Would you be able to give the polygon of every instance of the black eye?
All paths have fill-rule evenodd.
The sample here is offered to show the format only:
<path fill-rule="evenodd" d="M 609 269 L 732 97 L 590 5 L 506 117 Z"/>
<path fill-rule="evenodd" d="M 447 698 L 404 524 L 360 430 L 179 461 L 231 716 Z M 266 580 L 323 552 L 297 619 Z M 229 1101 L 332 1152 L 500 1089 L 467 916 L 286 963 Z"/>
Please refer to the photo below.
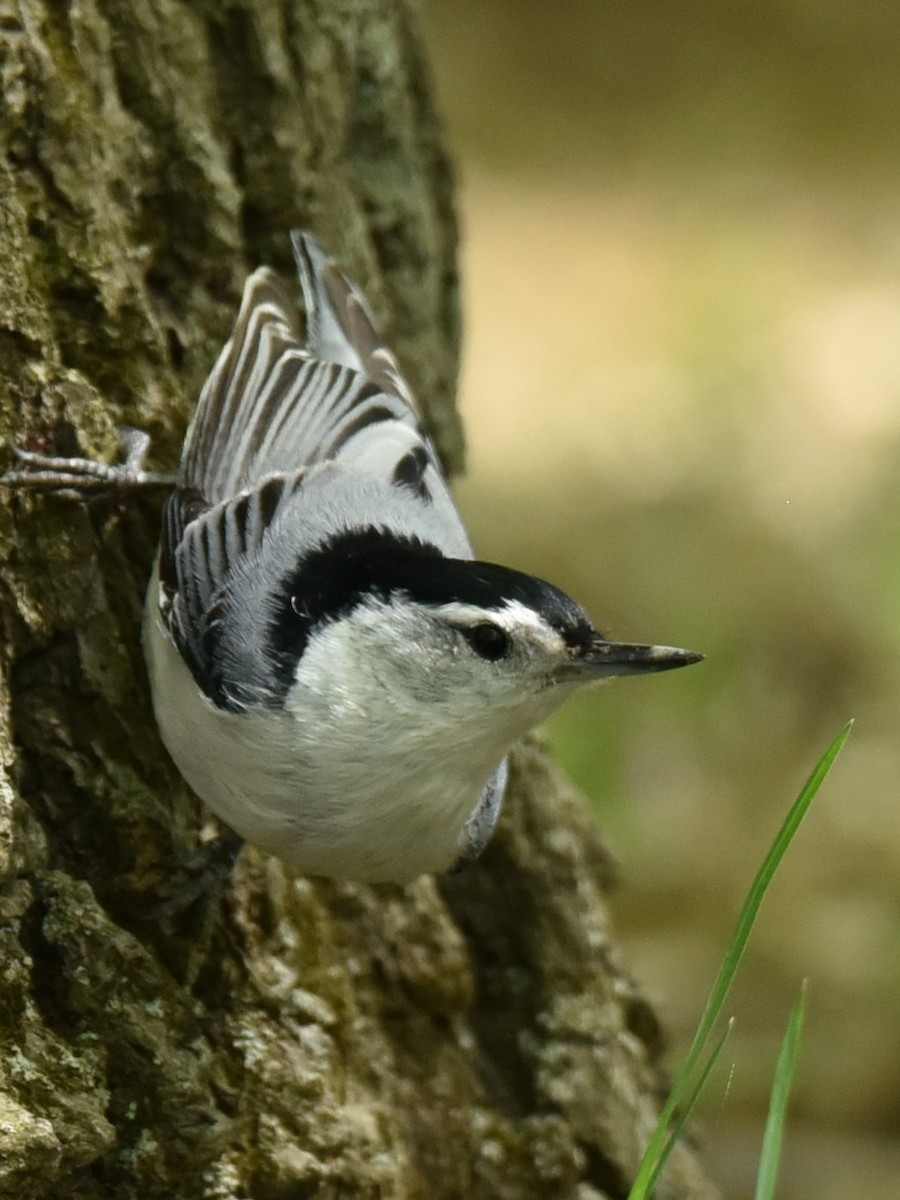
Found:
<path fill-rule="evenodd" d="M 463 631 L 474 651 L 481 657 L 490 661 L 496 661 L 502 658 L 508 653 L 510 646 L 510 640 L 507 634 L 495 624 L 484 622 Z"/>

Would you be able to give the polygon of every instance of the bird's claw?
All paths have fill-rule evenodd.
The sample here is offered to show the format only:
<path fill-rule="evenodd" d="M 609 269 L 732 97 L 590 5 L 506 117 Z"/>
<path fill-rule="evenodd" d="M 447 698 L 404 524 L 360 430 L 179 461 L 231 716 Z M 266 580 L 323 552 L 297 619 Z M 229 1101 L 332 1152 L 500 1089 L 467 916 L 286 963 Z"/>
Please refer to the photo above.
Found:
<path fill-rule="evenodd" d="M 144 465 L 150 446 L 150 436 L 144 431 L 125 426 L 119 432 L 125 460 L 119 464 L 106 464 L 89 458 L 53 456 L 26 450 L 14 444 L 9 446 L 14 456 L 24 469 L 10 471 L 0 476 L 0 486 L 53 492 L 74 498 L 89 493 L 172 487 L 177 483 L 175 475 L 146 471 Z"/>

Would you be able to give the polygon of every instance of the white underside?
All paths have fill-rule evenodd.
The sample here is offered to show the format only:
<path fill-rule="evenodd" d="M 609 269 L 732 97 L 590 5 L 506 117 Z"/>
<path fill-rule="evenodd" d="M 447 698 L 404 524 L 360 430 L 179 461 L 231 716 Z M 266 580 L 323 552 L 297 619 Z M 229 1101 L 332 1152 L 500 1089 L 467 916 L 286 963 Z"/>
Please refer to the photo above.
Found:
<path fill-rule="evenodd" d="M 227 824 L 248 841 L 271 852 L 304 873 L 364 881 L 407 881 L 423 873 L 448 871 L 466 849 L 464 829 L 499 761 L 464 745 L 452 755 L 452 771 L 435 769 L 447 756 L 447 730 L 440 731 L 431 747 L 404 742 L 400 730 L 374 730 L 361 711 L 349 722 L 336 710 L 333 697 L 318 706 L 316 696 L 304 696 L 302 721 L 296 712 L 261 710 L 244 715 L 219 710 L 201 693 L 159 618 L 155 575 L 146 606 L 144 641 L 157 720 L 163 742 L 192 790 Z M 347 728 L 362 730 L 357 738 Z"/>

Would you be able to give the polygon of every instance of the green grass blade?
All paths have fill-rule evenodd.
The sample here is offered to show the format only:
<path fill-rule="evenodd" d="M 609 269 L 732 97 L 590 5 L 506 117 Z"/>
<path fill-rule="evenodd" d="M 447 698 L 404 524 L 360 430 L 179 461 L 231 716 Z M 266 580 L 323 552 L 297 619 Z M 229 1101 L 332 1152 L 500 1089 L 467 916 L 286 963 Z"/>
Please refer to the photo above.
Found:
<path fill-rule="evenodd" d="M 687 1063 L 695 1062 L 713 1026 L 720 1015 L 743 956 L 762 903 L 773 877 L 810 806 L 847 739 L 852 727 L 852 720 L 836 737 L 817 764 L 792 805 L 753 882 L 743 906 L 688 1055 Z"/>
<path fill-rule="evenodd" d="M 780 1163 L 783 1137 L 789 1100 L 798 1061 L 806 1010 L 806 989 L 805 984 L 792 1012 L 780 1051 L 773 1082 L 762 1147 L 754 1200 L 773 1200 Z"/>
<path fill-rule="evenodd" d="M 788 812 L 752 884 L 744 903 L 689 1051 L 649 1142 L 630 1193 L 629 1200 L 645 1200 L 650 1194 L 650 1180 L 658 1174 L 657 1165 L 666 1142 L 672 1118 L 691 1090 L 693 1077 L 712 1031 L 721 1014 L 742 959 L 763 900 L 777 869 L 816 795 L 848 738 L 853 725 L 851 720 L 832 742 L 816 765 Z"/>
<path fill-rule="evenodd" d="M 648 1181 L 647 1196 L 651 1195 L 665 1164 L 681 1136 L 688 1121 L 704 1089 L 709 1076 L 720 1056 L 734 1025 L 734 1018 L 730 1018 L 701 1071 L 690 1094 L 679 1109 L 662 1151 Z"/>

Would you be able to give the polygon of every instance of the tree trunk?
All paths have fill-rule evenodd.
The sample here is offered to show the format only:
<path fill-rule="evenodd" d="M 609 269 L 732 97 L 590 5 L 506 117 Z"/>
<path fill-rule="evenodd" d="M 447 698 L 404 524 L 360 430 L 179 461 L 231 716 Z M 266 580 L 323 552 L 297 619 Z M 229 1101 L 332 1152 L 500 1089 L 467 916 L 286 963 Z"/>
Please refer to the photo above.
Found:
<path fill-rule="evenodd" d="M 275 860 L 247 849 L 216 905 L 167 906 L 208 848 L 208 822 L 167 758 L 153 726 L 139 640 L 141 604 L 158 536 L 159 505 L 15 495 L 0 511 L 0 1197 L 155 1198 L 498 1198 L 623 1196 L 659 1105 L 656 1021 L 617 963 L 603 898 L 612 872 L 589 815 L 531 744 L 518 753 L 505 817 L 484 859 L 457 878 L 381 888 L 293 878 Z M 401 0 L 0 0 L 0 139 L 0 434 L 29 448 L 115 457 L 117 425 L 134 424 L 153 434 L 156 468 L 172 469 L 198 388 L 231 325 L 245 272 L 264 261 L 292 275 L 287 230 L 309 226 L 363 284 L 427 411 L 448 467 L 460 466 L 463 445 L 453 402 L 458 333 L 452 181 L 413 16 Z M 688 1151 L 678 1152 L 660 1196 L 712 1196 Z"/>

